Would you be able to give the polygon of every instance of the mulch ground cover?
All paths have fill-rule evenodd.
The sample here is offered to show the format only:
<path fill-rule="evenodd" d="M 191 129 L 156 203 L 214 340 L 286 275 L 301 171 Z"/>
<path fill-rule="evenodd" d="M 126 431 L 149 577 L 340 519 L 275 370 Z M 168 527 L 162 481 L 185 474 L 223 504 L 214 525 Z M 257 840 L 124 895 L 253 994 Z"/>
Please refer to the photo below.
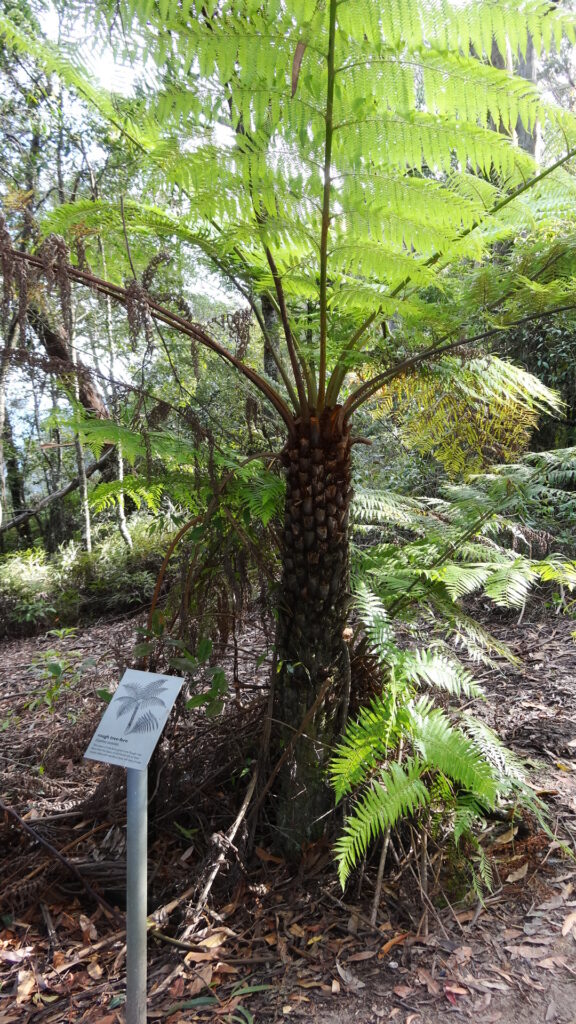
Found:
<path fill-rule="evenodd" d="M 537 609 L 519 625 L 511 616 L 495 617 L 486 624 L 519 655 L 520 663 L 476 671 L 488 699 L 473 706 L 533 768 L 532 782 L 549 807 L 551 835 L 531 820 L 490 822 L 481 838 L 494 872 L 494 887 L 484 902 L 470 897 L 458 864 L 443 866 L 440 856 L 430 855 L 430 904 L 425 903 L 409 857 L 410 835 L 399 838 L 383 889 L 375 927 L 369 921 L 378 857 L 353 879 L 345 895 L 338 886 L 328 846 L 318 843 L 306 850 L 296 873 L 267 846 L 250 844 L 250 817 L 241 813 L 257 751 L 265 693 L 267 643 L 254 624 L 234 643 L 235 691 L 221 719 L 174 715 L 151 772 L 149 991 L 148 1019 L 169 1022 L 215 1021 L 266 1024 L 291 1018 L 323 1024 L 374 1024 L 383 1020 L 406 1024 L 433 1024 L 446 1018 L 508 1024 L 576 1023 L 576 863 L 569 854 L 576 849 L 576 651 L 573 620 Z M 83 753 L 104 706 L 96 691 L 114 686 L 131 660 L 139 619 L 94 625 L 72 636 L 6 641 L 0 645 L 0 904 L 0 1024 L 39 1022 L 113 1024 L 124 1019 L 125 797 L 123 771 L 83 760 Z M 89 656 L 95 663 L 49 707 L 43 702 L 42 653 L 56 648 L 76 664 Z"/>

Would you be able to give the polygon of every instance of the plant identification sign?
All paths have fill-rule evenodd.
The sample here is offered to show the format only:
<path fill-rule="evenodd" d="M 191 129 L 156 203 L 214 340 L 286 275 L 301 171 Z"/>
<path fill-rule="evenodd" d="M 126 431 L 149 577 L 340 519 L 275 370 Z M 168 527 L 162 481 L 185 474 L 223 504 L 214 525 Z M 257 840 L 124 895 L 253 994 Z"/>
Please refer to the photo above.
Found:
<path fill-rule="evenodd" d="M 127 669 L 103 716 L 85 753 L 85 758 L 131 769 L 142 770 L 146 768 L 183 683 L 182 678 L 131 669 Z"/>

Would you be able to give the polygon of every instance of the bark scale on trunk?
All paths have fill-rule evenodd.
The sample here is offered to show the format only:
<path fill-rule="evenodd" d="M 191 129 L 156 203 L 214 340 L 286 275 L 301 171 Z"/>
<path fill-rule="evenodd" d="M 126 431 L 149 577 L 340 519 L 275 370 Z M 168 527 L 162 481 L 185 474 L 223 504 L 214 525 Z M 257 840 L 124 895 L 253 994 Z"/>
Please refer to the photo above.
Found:
<path fill-rule="evenodd" d="M 272 751 L 274 760 L 284 757 L 276 787 L 275 822 L 284 851 L 296 856 L 304 843 L 322 834 L 334 800 L 325 777 L 332 744 L 340 734 L 349 692 L 349 660 L 343 634 L 350 602 L 348 521 L 351 497 L 351 445 L 348 425 L 342 422 L 340 406 L 306 420 L 297 420 L 295 433 L 284 451 L 287 486 L 283 540 L 283 570 L 278 605 L 277 640 L 277 674 L 274 684 Z M 297 735 L 304 721 L 303 735 Z"/>

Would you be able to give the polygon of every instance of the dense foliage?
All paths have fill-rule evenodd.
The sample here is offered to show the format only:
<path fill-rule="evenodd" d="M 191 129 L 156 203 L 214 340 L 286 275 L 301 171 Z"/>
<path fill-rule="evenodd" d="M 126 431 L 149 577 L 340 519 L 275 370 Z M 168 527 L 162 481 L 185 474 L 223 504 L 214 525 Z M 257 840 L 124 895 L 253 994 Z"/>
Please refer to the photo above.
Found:
<path fill-rule="evenodd" d="M 90 546 L 89 479 L 105 459 L 117 465 L 92 493 L 93 509 L 117 512 L 120 534 L 131 544 L 126 512 L 143 501 L 156 514 L 170 502 L 181 534 L 195 543 L 171 620 L 183 629 L 224 552 L 222 593 L 241 594 L 240 580 L 275 581 L 276 635 L 270 754 L 279 767 L 272 800 L 275 829 L 291 854 L 326 826 L 332 802 L 325 772 L 354 702 L 352 664 L 345 636 L 351 613 L 350 530 L 354 476 L 372 484 L 369 457 L 351 458 L 365 428 L 377 445 L 387 430 L 458 480 L 521 455 L 541 412 L 559 413 L 559 398 L 529 373 L 496 356 L 495 343 L 512 324 L 527 325 L 574 306 L 574 236 L 565 211 L 574 207 L 575 185 L 568 167 L 576 145 L 575 118 L 502 63 L 574 39 L 573 18 L 541 0 L 480 0 L 467 4 L 333 0 L 313 6 L 301 0 L 231 0 L 185 6 L 120 2 L 68 5 L 61 15 L 59 47 L 49 44 L 26 4 L 0 15 L 2 55 L 11 90 L 4 118 L 24 94 L 30 103 L 16 191 L 4 185 L 0 234 L 5 323 L 0 392 L 15 364 L 50 371 L 50 419 L 45 399 L 34 408 L 37 435 L 48 429 L 58 458 L 43 449 L 47 490 L 61 497 L 63 443 L 74 450 L 86 547 Z M 485 526 L 514 532 L 520 492 L 530 506 L 529 466 L 520 462 L 509 477 L 497 469 L 488 489 L 476 481 L 433 505 L 387 495 L 365 499 L 386 509 L 398 535 L 357 553 L 356 563 L 389 617 L 405 608 L 459 622 L 471 648 L 480 634 L 458 602 L 480 587 L 496 602 L 521 606 L 530 584 L 547 577 L 572 587 L 573 570 L 557 561 L 528 558 L 483 532 Z M 444 717 L 412 699 L 411 674 L 402 693 L 412 796 L 394 806 L 402 811 L 425 802 L 421 778 L 435 759 L 438 770 L 490 807 L 500 790 L 489 760 Z M 109 46 L 132 70 L 128 96 L 107 91 L 83 68 L 71 23 L 81 15 L 99 47 Z M 516 141 L 540 122 L 552 138 L 544 168 Z M 485 788 L 454 768 L 460 741 L 483 768 Z M 30 513 L 15 511 L 24 487 L 15 458 L 12 526 L 29 529 Z M 391 676 L 384 672 L 380 724 L 386 730 Z M 451 679 L 449 662 L 427 653 L 436 675 Z M 230 400 L 232 370 L 242 382 L 242 402 Z M 402 765 L 386 766 L 390 785 L 401 784 Z M 434 756 L 423 751 L 425 729 L 435 730 Z M 42 192 L 55 165 L 58 195 Z M 455 756 L 442 766 L 440 733 Z M 84 117 L 90 133 L 81 140 L 72 125 Z M 352 846 L 354 858 L 365 849 L 365 837 Z M 392 647 L 379 655 L 393 669 Z M 375 398 L 375 419 L 363 407 Z M 388 599 L 374 584 L 386 580 Z M 274 543 L 279 556 L 261 556 Z"/>

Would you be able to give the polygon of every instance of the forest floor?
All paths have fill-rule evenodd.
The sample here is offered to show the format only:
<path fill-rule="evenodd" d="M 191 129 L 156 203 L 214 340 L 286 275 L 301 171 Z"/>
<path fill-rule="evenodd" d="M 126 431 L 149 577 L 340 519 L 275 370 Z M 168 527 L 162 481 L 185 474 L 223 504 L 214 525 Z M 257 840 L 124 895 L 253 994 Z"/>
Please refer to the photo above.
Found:
<path fill-rule="evenodd" d="M 440 871 L 440 857 L 430 848 L 430 906 L 424 913 L 419 883 L 402 858 L 411 836 L 399 838 L 383 890 L 375 929 L 369 922 L 378 855 L 343 897 L 336 880 L 329 849 L 319 843 L 306 850 L 297 876 L 265 846 L 256 846 L 247 864 L 242 862 L 241 839 L 248 817 L 232 843 L 225 838 L 247 791 L 251 771 L 250 746 L 257 751 L 265 669 L 257 664 L 267 642 L 254 628 L 240 639 L 236 694 L 218 722 L 176 714 L 168 727 L 169 761 L 163 753 L 154 765 L 150 839 L 150 897 L 157 929 L 149 937 L 149 1020 L 177 1024 L 195 1021 L 266 1024 L 292 1019 L 319 1024 L 435 1024 L 448 1018 L 506 1024 L 576 1024 L 576 863 L 566 850 L 576 852 L 576 652 L 573 621 L 537 609 L 519 625 L 511 616 L 492 617 L 487 626 L 516 652 L 522 662 L 479 671 L 488 701 L 474 703 L 474 711 L 497 729 L 511 747 L 533 764 L 532 782 L 549 808 L 551 836 L 531 820 L 490 822 L 481 839 L 494 871 L 494 889 L 484 902 L 464 897 L 468 886 L 458 863 Z M 125 801 L 123 771 L 83 760 L 83 754 L 104 706 L 95 691 L 115 685 L 131 657 L 138 619 L 93 625 L 68 638 L 45 637 L 0 643 L 0 904 L 0 1024 L 116 1024 L 123 1021 L 125 953 L 124 914 Z M 34 661 L 54 662 L 53 647 L 75 664 L 88 655 L 96 662 L 50 709 L 41 701 L 46 686 Z M 200 895 L 220 857 L 220 869 L 205 900 Z"/>

